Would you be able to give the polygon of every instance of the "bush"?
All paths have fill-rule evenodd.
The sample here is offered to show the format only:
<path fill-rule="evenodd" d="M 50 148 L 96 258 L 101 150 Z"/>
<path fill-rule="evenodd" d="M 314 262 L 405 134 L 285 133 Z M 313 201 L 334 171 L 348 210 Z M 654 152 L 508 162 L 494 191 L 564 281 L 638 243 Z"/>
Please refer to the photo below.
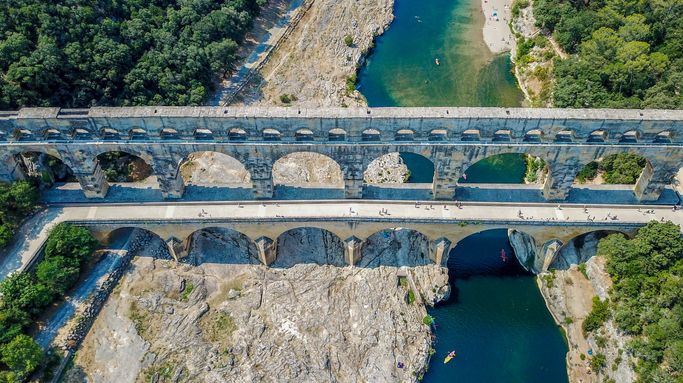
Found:
<path fill-rule="evenodd" d="M 357 75 L 354 73 L 346 79 L 346 89 L 348 93 L 351 93 L 355 91 L 355 89 L 357 81 Z"/>
<path fill-rule="evenodd" d="M 282 103 L 287 104 L 291 103 L 292 100 L 290 99 L 289 95 L 285 94 L 281 94 L 283 95 L 280 95 L 280 100 Z"/>
<path fill-rule="evenodd" d="M 347 47 L 352 47 L 354 43 L 353 37 L 350 35 L 346 35 L 344 38 L 344 42 Z"/>
<path fill-rule="evenodd" d="M 585 319 L 582 325 L 582 328 L 585 335 L 600 328 L 603 324 L 609 317 L 609 303 L 607 300 L 603 301 L 598 298 L 600 297 L 594 296 L 592 303 L 592 310 Z"/>
<path fill-rule="evenodd" d="M 423 319 L 422 323 L 428 326 L 431 326 L 434 322 L 434 318 L 430 315 L 426 315 Z"/>
<path fill-rule="evenodd" d="M 415 294 L 413 290 L 411 288 L 407 293 L 407 300 L 408 304 L 410 304 L 414 303 L 415 299 Z"/>
<path fill-rule="evenodd" d="M 591 359 L 590 361 L 590 365 L 592 370 L 597 373 L 601 371 L 606 365 L 606 357 L 604 354 L 600 353 L 596 353 Z"/>
<path fill-rule="evenodd" d="M 2 296 L 2 303 L 3 309 L 12 309 L 24 311 L 30 314 L 36 314 L 50 303 L 52 295 L 48 288 L 44 285 L 35 282 L 33 276 L 28 273 L 14 273 L 0 283 L 0 293 Z"/>

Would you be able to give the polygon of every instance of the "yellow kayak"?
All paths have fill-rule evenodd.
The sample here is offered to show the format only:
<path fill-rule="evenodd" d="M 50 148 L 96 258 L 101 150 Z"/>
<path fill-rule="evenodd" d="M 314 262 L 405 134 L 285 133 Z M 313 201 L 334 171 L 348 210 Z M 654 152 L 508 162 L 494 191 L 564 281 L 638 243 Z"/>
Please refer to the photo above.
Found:
<path fill-rule="evenodd" d="M 444 360 L 444 364 L 448 363 L 449 362 L 456 356 L 455 352 L 451 352 L 446 356 Z"/>

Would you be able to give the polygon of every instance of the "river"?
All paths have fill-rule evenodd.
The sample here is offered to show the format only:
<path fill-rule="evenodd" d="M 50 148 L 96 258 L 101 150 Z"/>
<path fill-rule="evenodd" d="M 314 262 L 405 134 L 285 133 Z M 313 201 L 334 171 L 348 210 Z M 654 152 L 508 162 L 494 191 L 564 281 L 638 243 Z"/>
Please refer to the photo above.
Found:
<path fill-rule="evenodd" d="M 454 382 L 568 382 L 565 360 L 567 348 L 565 339 L 547 309 L 535 282 L 535 278 L 520 266 L 509 244 L 505 230 L 494 230 L 473 235 L 458 243 L 451 252 L 448 264 L 450 281 L 453 291 L 450 299 L 430 311 L 436 322 L 434 354 L 424 381 L 430 383 Z M 483 23 L 480 0 L 396 0 L 394 11 L 395 20 L 386 32 L 376 40 L 376 46 L 359 73 L 359 88 L 371 106 L 520 106 L 523 98 L 511 70 L 509 54 L 493 56 L 484 44 L 481 30 Z M 467 179 L 460 182 L 477 183 L 522 183 L 526 167 L 523 156 L 513 154 L 485 159 L 467 169 Z M 400 153 L 411 173 L 409 183 L 430 182 L 434 167 L 419 156 Z M 453 349 L 458 356 L 448 364 L 443 363 L 444 356 Z M 435 65 L 435 58 L 439 58 L 440 65 Z M 505 250 L 506 257 L 501 257 L 501 250 Z"/>

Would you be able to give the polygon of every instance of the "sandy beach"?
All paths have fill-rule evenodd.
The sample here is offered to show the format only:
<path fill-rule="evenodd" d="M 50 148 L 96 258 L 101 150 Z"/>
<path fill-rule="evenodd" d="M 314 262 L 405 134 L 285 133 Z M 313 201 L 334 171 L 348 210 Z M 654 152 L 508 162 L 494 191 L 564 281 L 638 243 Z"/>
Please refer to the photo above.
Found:
<path fill-rule="evenodd" d="M 515 42 L 512 32 L 508 24 L 511 19 L 511 12 L 512 0 L 481 0 L 483 13 L 485 18 L 485 23 L 483 29 L 483 34 L 484 40 L 490 50 L 494 55 L 512 50 Z"/>

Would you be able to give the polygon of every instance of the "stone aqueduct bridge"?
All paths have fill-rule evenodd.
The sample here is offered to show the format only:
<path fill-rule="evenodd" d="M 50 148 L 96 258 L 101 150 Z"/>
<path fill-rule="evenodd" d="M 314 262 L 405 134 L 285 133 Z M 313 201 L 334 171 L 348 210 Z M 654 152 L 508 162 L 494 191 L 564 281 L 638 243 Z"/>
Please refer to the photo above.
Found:
<path fill-rule="evenodd" d="M 181 203 L 169 202 L 134 204 L 107 204 L 50 206 L 41 219 L 38 215 L 25 226 L 31 231 L 21 236 L 23 243 L 18 244 L 15 258 L 2 264 L 1 273 L 24 268 L 31 263 L 44 241 L 51 227 L 60 222 L 68 222 L 89 227 L 96 237 L 104 242 L 119 228 L 138 228 L 148 230 L 167 243 L 171 254 L 180 259 L 189 249 L 195 232 L 208 228 L 229 229 L 245 235 L 247 241 L 239 241 L 254 246 L 255 262 L 270 265 L 280 257 L 290 257 L 296 254 L 277 254 L 278 238 L 287 231 L 300 228 L 319 228 L 336 236 L 345 247 L 345 259 L 335 264 L 373 267 L 381 265 L 410 266 L 433 263 L 446 265 L 449 249 L 470 235 L 492 229 L 510 229 L 518 232 L 516 254 L 527 253 L 523 262 L 530 270 L 541 271 L 547 267 L 558 250 L 557 245 L 565 244 L 580 235 L 600 230 L 624 232 L 629 235 L 652 220 L 664 220 L 683 225 L 683 211 L 660 206 L 636 207 L 627 206 L 589 205 L 585 212 L 583 205 L 564 205 L 559 210 L 555 204 L 516 204 L 468 203 L 458 208 L 454 202 L 443 202 L 433 205 L 394 201 L 280 201 L 229 203 Z M 410 259 L 369 259 L 363 256 L 363 251 L 370 237 L 399 228 L 409 229 L 421 234 L 429 250 Z M 386 210 L 389 214 L 379 214 L 379 209 Z M 318 263 L 327 263 L 331 260 L 319 260 Z"/>
<path fill-rule="evenodd" d="M 608 154 L 623 152 L 637 153 L 647 158 L 648 163 L 634 189 L 636 196 L 643 201 L 656 200 L 683 163 L 683 111 L 643 110 L 602 110 L 459 108 L 302 109 L 292 108 L 152 107 L 113 108 L 96 107 L 90 109 L 30 108 L 12 112 L 0 112 L 0 179 L 9 180 L 20 176 L 15 154 L 30 151 L 45 152 L 60 159 L 72 169 L 87 197 L 106 197 L 108 186 L 96 155 L 111 151 L 122 151 L 139 156 L 150 164 L 165 198 L 177 198 L 183 196 L 184 186 L 179 170 L 182 160 L 195 151 L 212 151 L 225 153 L 241 161 L 251 174 L 254 198 L 262 199 L 273 198 L 272 166 L 278 158 L 296 152 L 316 152 L 330 157 L 340 165 L 344 177 L 346 198 L 361 198 L 363 194 L 363 172 L 373 159 L 390 152 L 413 152 L 428 158 L 434 163 L 432 194 L 435 199 L 453 199 L 458 180 L 470 165 L 488 156 L 506 153 L 524 153 L 543 158 L 549 166 L 549 174 L 542 188 L 546 200 L 564 200 L 578 172 L 587 163 Z"/>

